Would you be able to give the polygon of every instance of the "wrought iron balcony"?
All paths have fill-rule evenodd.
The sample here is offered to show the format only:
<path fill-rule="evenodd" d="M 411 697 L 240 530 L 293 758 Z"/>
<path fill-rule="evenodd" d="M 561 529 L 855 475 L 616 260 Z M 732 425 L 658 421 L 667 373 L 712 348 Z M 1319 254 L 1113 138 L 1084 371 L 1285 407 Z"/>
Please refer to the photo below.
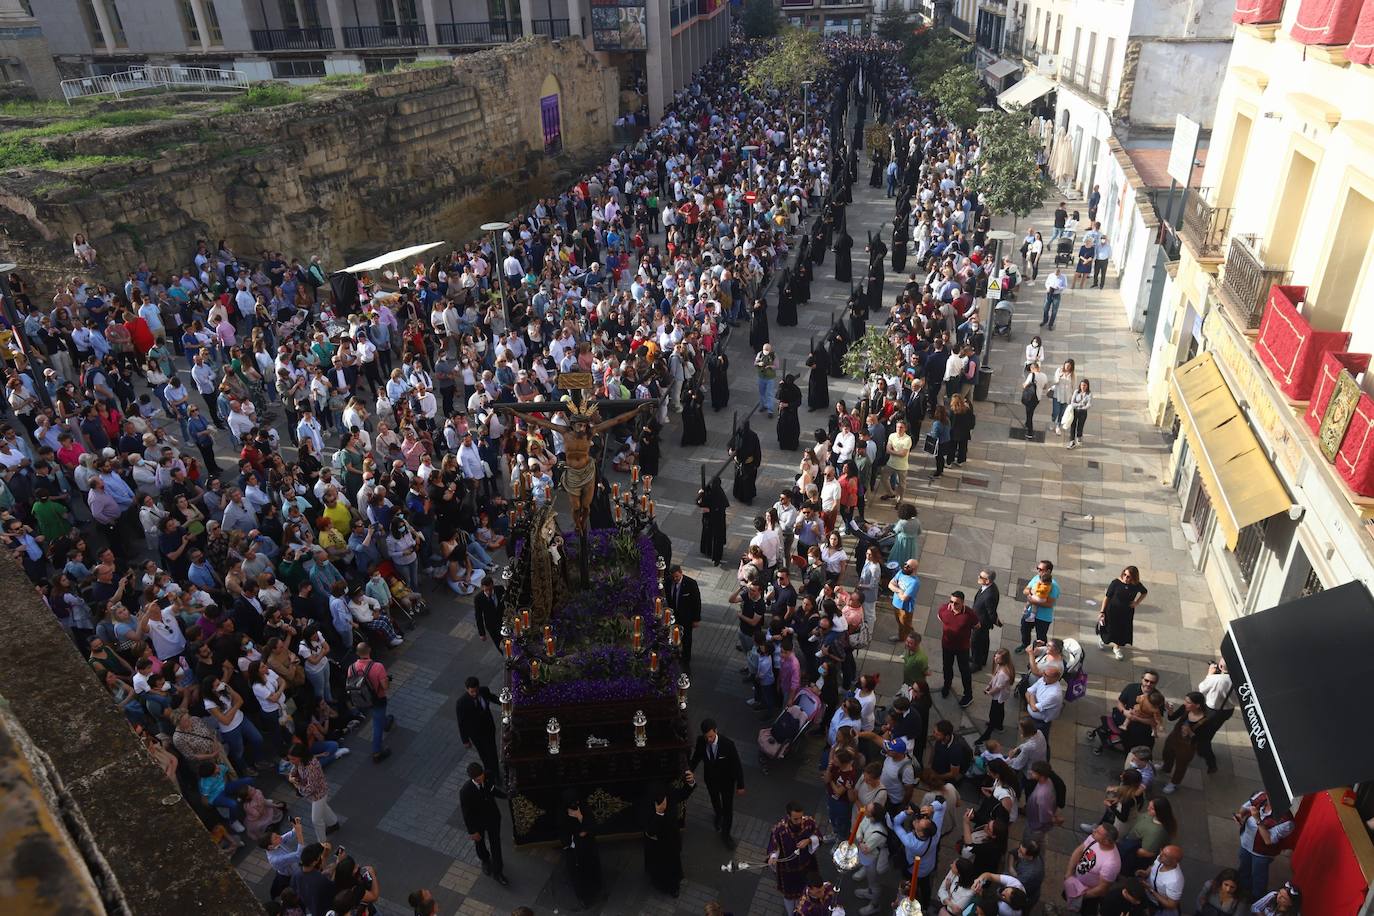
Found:
<path fill-rule="evenodd" d="M 347 26 L 342 29 L 345 48 L 415 47 L 428 45 L 429 41 L 425 25 L 416 23 L 372 26 Z"/>
<path fill-rule="evenodd" d="M 1065 59 L 1062 63 L 1060 70 L 1060 82 L 1067 85 L 1083 94 L 1101 102 L 1105 102 L 1106 92 L 1106 83 L 1105 74 L 1091 71 L 1086 67 L 1070 59 Z"/>
<path fill-rule="evenodd" d="M 1179 260 L 1181 251 L 1181 240 L 1178 231 L 1166 221 L 1161 221 L 1158 229 L 1157 242 L 1164 251 L 1166 261 L 1175 262 Z"/>
<path fill-rule="evenodd" d="M 294 29 L 251 29 L 251 41 L 255 51 L 279 51 L 328 50 L 336 48 L 332 30 L 325 28 L 296 28 Z"/>
<path fill-rule="evenodd" d="M 520 37 L 522 29 L 519 21 L 512 22 L 494 20 L 471 22 L 445 22 L 436 24 L 438 42 L 442 45 L 468 46 L 473 45 L 488 45 L 508 42 Z"/>
<path fill-rule="evenodd" d="M 533 34 L 546 36 L 552 39 L 556 39 L 568 37 L 570 33 L 568 18 L 561 19 L 536 19 L 532 22 Z"/>
<path fill-rule="evenodd" d="M 1234 314 L 1246 330 L 1254 330 L 1260 327 L 1264 309 L 1271 287 L 1285 282 L 1289 274 L 1287 267 L 1265 263 L 1261 242 L 1257 235 L 1232 235 L 1223 267 L 1218 291 L 1222 301 Z"/>
<path fill-rule="evenodd" d="M 968 21 L 952 14 L 946 20 L 947 27 L 956 34 L 971 41 L 974 37 L 975 32 Z"/>
<path fill-rule="evenodd" d="M 1229 207 L 1215 207 L 1208 203 L 1209 189 L 1189 190 L 1185 197 L 1181 222 L 1181 236 L 1188 245 L 1195 257 L 1201 260 L 1221 260 L 1224 242 L 1229 229 L 1233 210 Z"/>

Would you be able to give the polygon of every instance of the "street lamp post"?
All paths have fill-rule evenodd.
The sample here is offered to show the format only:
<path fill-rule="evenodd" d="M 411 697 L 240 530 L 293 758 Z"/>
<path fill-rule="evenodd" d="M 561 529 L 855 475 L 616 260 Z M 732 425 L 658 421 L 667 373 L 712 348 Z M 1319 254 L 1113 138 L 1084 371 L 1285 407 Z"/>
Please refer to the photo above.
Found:
<path fill-rule="evenodd" d="M 505 231 L 509 226 L 506 222 L 492 221 L 481 225 L 480 230 L 491 233 L 492 241 L 493 266 L 497 275 L 497 286 L 502 305 L 503 317 L 507 332 L 509 331 L 510 323 L 509 304 L 504 282 L 504 266 L 501 259 L 497 233 Z"/>
<path fill-rule="evenodd" d="M 996 270 L 1000 269 L 1000 264 L 1004 243 L 1014 241 L 1016 237 L 1015 233 L 1005 229 L 997 229 L 989 232 L 987 236 L 993 247 L 993 255 L 988 277 L 989 283 Z M 996 305 L 990 307 L 985 335 L 985 344 L 982 356 L 980 372 L 991 369 L 989 363 L 992 346 L 993 332 L 993 318 L 992 311 Z"/>

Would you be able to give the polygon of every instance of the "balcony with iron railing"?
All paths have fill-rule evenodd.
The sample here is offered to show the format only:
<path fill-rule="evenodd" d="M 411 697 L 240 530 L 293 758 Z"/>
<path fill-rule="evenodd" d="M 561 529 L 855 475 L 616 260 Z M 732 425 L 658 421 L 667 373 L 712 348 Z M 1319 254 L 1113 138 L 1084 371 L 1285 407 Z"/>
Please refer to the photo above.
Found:
<path fill-rule="evenodd" d="M 1266 302 L 1272 285 L 1285 283 L 1290 274 L 1286 267 L 1266 262 L 1260 237 L 1251 233 L 1231 236 L 1217 291 L 1222 303 L 1229 309 L 1242 329 L 1252 331 L 1260 327 Z"/>
<path fill-rule="evenodd" d="M 295 28 L 293 29 L 251 29 L 251 39 L 254 51 L 280 51 L 331 50 L 336 47 L 332 30 L 327 28 Z"/>
<path fill-rule="evenodd" d="M 785 8 L 810 7 L 814 5 L 815 0 L 781 0 L 781 5 Z M 680 7 L 675 7 L 672 14 L 677 17 Z M 678 22 L 674 20 L 674 26 Z"/>
<path fill-rule="evenodd" d="M 427 46 L 429 42 L 427 31 L 423 24 L 413 23 L 370 26 L 346 26 L 342 28 L 345 49 Z"/>
<path fill-rule="evenodd" d="M 436 24 L 437 40 L 440 45 L 453 46 L 492 45 L 512 41 L 522 36 L 522 25 L 520 21 L 493 20 L 472 22 L 442 22 Z"/>
<path fill-rule="evenodd" d="M 567 38 L 570 34 L 569 19 L 536 19 L 532 20 L 533 34 L 544 36 L 554 39 Z"/>
<path fill-rule="evenodd" d="M 1216 207 L 1207 202 L 1211 189 L 1201 188 L 1185 192 L 1181 221 L 1181 237 L 1197 260 L 1217 263 L 1222 260 L 1224 241 L 1229 230 L 1233 210 L 1229 207 Z"/>
<path fill-rule="evenodd" d="M 974 30 L 968 21 L 952 14 L 947 17 L 946 22 L 949 29 L 956 34 L 968 40 L 972 41 L 975 34 Z"/>
<path fill-rule="evenodd" d="M 1106 102 L 1106 82 L 1105 73 L 1090 71 L 1089 68 L 1070 59 L 1065 59 L 1061 65 L 1059 75 L 1059 82 L 1099 102 Z"/>

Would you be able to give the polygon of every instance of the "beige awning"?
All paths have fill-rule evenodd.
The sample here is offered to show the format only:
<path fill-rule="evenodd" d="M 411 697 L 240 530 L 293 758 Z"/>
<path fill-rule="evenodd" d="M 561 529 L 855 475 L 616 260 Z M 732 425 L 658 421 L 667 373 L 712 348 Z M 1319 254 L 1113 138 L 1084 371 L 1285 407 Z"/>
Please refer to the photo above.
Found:
<path fill-rule="evenodd" d="M 1171 382 L 1170 395 L 1187 442 L 1197 455 L 1197 469 L 1210 499 L 1228 548 L 1234 549 L 1241 529 L 1291 508 L 1292 501 L 1231 392 L 1211 354 L 1205 353 L 1176 368 Z"/>
<path fill-rule="evenodd" d="M 432 249 L 446 244 L 443 240 L 432 243 L 425 243 L 391 251 L 368 260 L 342 268 L 343 272 L 355 274 L 369 272 L 403 261 Z"/>
<path fill-rule="evenodd" d="M 990 80 L 999 81 L 1010 75 L 1020 69 L 1020 64 L 1006 59 L 998 59 L 984 69 L 984 71 Z"/>
<path fill-rule="evenodd" d="M 1039 74 L 1028 73 L 1025 77 L 997 96 L 998 105 L 1005 109 L 1013 105 L 1024 106 L 1029 105 L 1042 97 L 1054 88 L 1054 83 Z"/>

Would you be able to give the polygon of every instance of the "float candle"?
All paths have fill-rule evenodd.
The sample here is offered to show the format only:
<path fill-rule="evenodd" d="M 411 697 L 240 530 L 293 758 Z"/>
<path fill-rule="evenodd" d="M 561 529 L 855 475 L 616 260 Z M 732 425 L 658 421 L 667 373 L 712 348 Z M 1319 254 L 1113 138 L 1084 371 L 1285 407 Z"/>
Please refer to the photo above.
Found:
<path fill-rule="evenodd" d="M 649 662 L 651 674 L 657 674 L 659 666 L 659 658 L 657 652 L 651 652 Z"/>
<path fill-rule="evenodd" d="M 526 629 L 530 627 L 530 609 L 523 609 L 520 611 L 522 627 Z"/>
<path fill-rule="evenodd" d="M 680 626 L 674 626 L 671 631 L 671 645 L 675 648 L 680 648 L 681 642 L 682 631 Z"/>
<path fill-rule="evenodd" d="M 850 844 L 854 843 L 863 815 L 862 811 L 856 816 L 848 841 Z"/>
<path fill-rule="evenodd" d="M 620 487 L 619 483 L 612 483 L 612 497 L 618 500 L 619 496 Z"/>
<path fill-rule="evenodd" d="M 504 652 L 505 656 L 508 660 L 512 658 L 513 654 L 513 640 L 508 638 L 504 640 Z"/>
<path fill-rule="evenodd" d="M 908 891 L 908 899 L 912 900 L 916 900 L 917 890 L 918 875 L 921 858 L 917 856 L 913 865 Z"/>
<path fill-rule="evenodd" d="M 552 658 L 554 654 L 555 648 L 554 639 L 550 636 L 545 638 L 545 645 L 546 655 Z"/>

